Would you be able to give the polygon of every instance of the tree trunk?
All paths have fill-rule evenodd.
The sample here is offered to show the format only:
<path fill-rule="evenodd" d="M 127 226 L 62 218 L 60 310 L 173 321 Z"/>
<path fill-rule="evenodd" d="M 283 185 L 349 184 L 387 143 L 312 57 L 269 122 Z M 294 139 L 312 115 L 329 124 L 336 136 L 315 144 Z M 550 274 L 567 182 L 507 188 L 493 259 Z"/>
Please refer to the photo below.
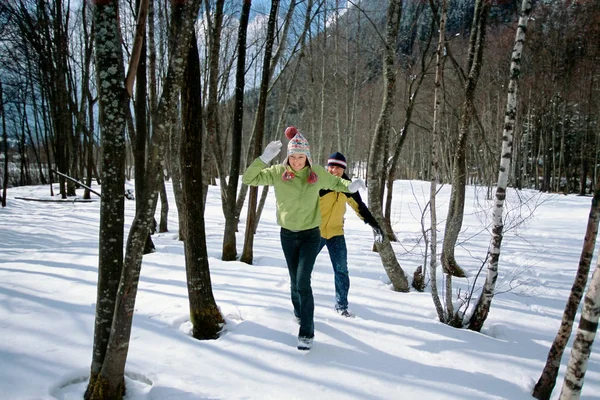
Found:
<path fill-rule="evenodd" d="M 264 134 L 266 111 L 267 93 L 271 71 L 271 65 L 272 51 L 275 34 L 275 24 L 278 12 L 279 4 L 279 0 L 271 0 L 271 9 L 268 22 L 267 34 L 260 87 L 259 101 L 254 126 L 254 138 L 253 159 L 257 158 L 262 152 L 262 143 Z M 248 209 L 246 223 L 245 240 L 242 254 L 240 261 L 250 264 L 253 262 L 253 252 L 254 230 L 256 223 L 257 191 L 257 187 L 251 187 L 248 203 Z"/>
<path fill-rule="evenodd" d="M 1 203 L 2 207 L 6 207 L 7 203 L 6 199 L 7 193 L 9 175 L 8 172 L 8 162 L 9 158 L 8 153 L 8 136 L 6 128 L 6 121 L 4 104 L 3 97 L 2 83 L 0 80 L 0 113 L 2 116 L 3 142 L 4 152 L 4 170 L 2 188 L 2 192 Z"/>
<path fill-rule="evenodd" d="M 63 9 L 62 0 L 56 0 L 56 14 L 53 22 L 55 50 L 56 74 L 56 82 L 57 118 L 59 123 L 55 130 L 57 150 L 57 163 L 58 171 L 71 176 L 76 176 L 76 171 L 70 171 L 70 160 L 75 158 L 75 148 L 69 153 L 70 144 L 73 139 L 74 134 L 73 130 L 72 113 L 69 106 L 70 102 L 70 96 L 67 79 L 68 79 L 68 61 L 67 30 L 63 22 Z M 66 181 L 66 197 L 64 192 L 61 192 L 62 198 L 76 195 L 75 188 L 75 184 L 70 181 Z M 60 161 L 58 156 L 59 152 L 61 154 Z"/>
<path fill-rule="evenodd" d="M 560 327 L 549 351 L 546 363 L 543 371 L 538 381 L 535 386 L 532 394 L 536 399 L 543 400 L 549 400 L 556 382 L 563 353 L 571 334 L 574 320 L 582 298 L 587 282 L 591 263 L 593 256 L 598 232 L 600 216 L 600 182 L 597 182 L 595 189 L 594 196 L 592 200 L 584 241 L 578 268 L 572 288 L 564 310 Z"/>
<path fill-rule="evenodd" d="M 159 184 L 160 200 L 161 206 L 160 219 L 158 229 L 158 233 L 163 233 L 168 232 L 168 217 L 169 207 L 168 200 L 165 183 L 165 179 L 164 174 L 160 183 Z"/>
<path fill-rule="evenodd" d="M 465 271 L 457 264 L 454 254 L 454 249 L 462 226 L 466 184 L 466 150 L 469 127 L 474 111 L 474 96 L 481 68 L 487 18 L 491 4 L 489 0 L 476 0 L 469 47 L 468 75 L 465 90 L 465 100 L 459 128 L 459 137 L 455 148 L 452 176 L 452 188 L 447 217 L 441 259 L 442 266 L 445 273 L 458 277 L 465 277 Z"/>
<path fill-rule="evenodd" d="M 139 62 L 131 61 L 126 82 L 126 86 L 128 91 L 132 90 L 133 84 L 133 76 L 135 76 L 135 101 L 134 105 L 135 119 L 135 135 L 130 134 L 133 138 L 133 155 L 135 168 L 134 171 L 136 209 L 141 207 L 141 202 L 144 198 L 144 193 L 146 189 L 144 186 L 144 178 L 146 171 L 146 145 L 148 138 L 147 111 L 147 84 L 146 39 L 145 18 L 147 11 L 139 5 L 147 5 L 147 1 L 136 0 L 136 11 L 138 9 L 136 33 L 136 44 L 140 40 L 139 50 L 136 51 L 135 45 L 132 54 L 132 59 L 136 58 L 136 53 L 139 52 L 137 56 Z M 144 250 L 144 254 L 148 254 L 154 251 L 155 247 L 150 234 L 149 233 Z M 136 71 L 135 75 L 132 71 Z"/>
<path fill-rule="evenodd" d="M 216 304 L 212 291 L 207 251 L 203 201 L 202 158 L 197 155 L 202 153 L 202 116 L 200 70 L 200 64 L 196 38 L 194 33 L 189 47 L 187 68 L 185 79 L 185 88 L 182 93 L 182 115 L 183 125 L 181 145 L 182 185 L 183 205 L 186 218 L 186 228 L 184 244 L 188 293 L 190 308 L 190 319 L 192 323 L 192 336 L 197 339 L 216 339 L 224 320 Z"/>
<path fill-rule="evenodd" d="M 387 28 L 385 50 L 383 59 L 384 71 L 383 79 L 384 83 L 384 92 L 380 114 L 372 141 L 368 162 L 369 198 L 369 205 L 373 215 L 381 226 L 383 220 L 381 194 L 382 184 L 380 177 L 383 173 L 385 141 L 390 128 L 391 113 L 394 107 L 395 78 L 395 50 L 402 10 L 402 0 L 390 0 L 387 16 Z M 383 266 L 390 280 L 395 291 L 409 292 L 409 284 L 403 270 L 397 260 L 389 239 L 385 238 L 383 244 L 376 243 L 376 247 L 382 260 Z"/>
<path fill-rule="evenodd" d="M 94 398 L 94 391 L 106 357 L 116 303 L 116 296 L 123 266 L 124 210 L 125 129 L 126 123 L 125 110 L 126 102 L 124 84 L 124 72 L 120 30 L 118 20 L 118 0 L 108 2 L 96 1 L 94 9 L 96 71 L 98 84 L 100 130 L 102 139 L 102 193 L 100 209 L 99 258 L 96 309 L 93 351 L 90 378 L 85 398 Z M 123 388 L 114 388 L 114 398 L 121 398 Z"/>
<path fill-rule="evenodd" d="M 513 138 L 517 109 L 519 79 L 521 68 L 521 60 L 529 16 L 531 12 L 531 0 L 523 0 L 514 44 L 510 69 L 510 79 L 508 87 L 507 102 L 502 139 L 501 157 L 495 196 L 496 200 L 492 213 L 492 233 L 487 260 L 488 268 L 485 284 L 469 323 L 469 329 L 479 332 L 488 316 L 494 293 L 501 247 L 503 236 L 503 213 L 513 148 Z"/>
<path fill-rule="evenodd" d="M 236 75 L 234 107 L 231 158 L 229 178 L 227 186 L 222 192 L 223 210 L 225 219 L 225 223 L 222 250 L 222 261 L 228 261 L 236 260 L 237 255 L 237 247 L 236 238 L 238 214 L 236 204 L 236 198 L 240 169 L 240 161 L 242 146 L 244 93 L 247 33 L 251 4 L 251 0 L 244 0 L 240 17 L 240 23 L 238 31 L 238 43 Z"/>
<path fill-rule="evenodd" d="M 441 6 L 439 21 L 439 35 L 436 53 L 436 71 L 434 85 L 434 100 L 432 130 L 431 163 L 431 170 L 430 201 L 429 203 L 431 220 L 430 229 L 431 234 L 430 247 L 431 256 L 430 263 L 431 292 L 434 305 L 440 322 L 446 322 L 447 318 L 445 317 L 444 312 L 439 296 L 437 286 L 437 209 L 436 204 L 437 184 L 439 181 L 439 162 L 438 158 L 439 150 L 439 107 L 441 103 L 441 96 L 440 89 L 443 81 L 444 63 L 445 35 L 447 12 L 447 1 L 443 0 Z M 434 9 L 434 1 L 430 0 L 431 7 Z"/>
<path fill-rule="evenodd" d="M 178 2 L 173 4 L 169 39 L 171 55 L 160 104 L 157 109 L 156 128 L 149 147 L 149 162 L 144 184 L 146 189 L 141 208 L 137 209 L 128 237 L 124 262 L 118 288 L 110 332 L 110 336 L 101 370 L 87 389 L 91 399 L 96 400 L 121 399 L 124 391 L 124 374 L 140 272 L 144 246 L 154 218 L 154 212 L 158 196 L 158 185 L 163 173 L 161 158 L 165 148 L 167 127 L 175 123 L 177 101 L 187 60 L 186 56 L 193 29 L 193 24 L 198 14 L 200 0 L 191 2 Z M 112 1 L 107 4 L 103 1 L 98 0 L 95 7 L 100 18 L 110 11 L 106 30 L 110 27 L 119 37 L 116 1 Z M 122 79 L 112 79 L 113 83 L 118 81 L 122 96 L 125 95 L 122 61 L 114 58 L 112 69 L 118 68 L 123 75 Z M 111 68 L 97 68 L 99 75 L 100 87 L 106 77 L 103 73 Z M 105 41 L 96 36 L 96 51 L 103 48 Z M 121 48 L 119 39 L 118 45 L 112 42 L 110 48 Z"/>
<path fill-rule="evenodd" d="M 177 124 L 171 128 L 171 132 L 169 136 L 170 143 L 169 144 L 171 151 L 171 175 L 172 187 L 177 208 L 179 223 L 179 240 L 185 240 L 185 227 L 186 219 L 184 211 L 183 213 L 184 206 L 182 198 L 181 177 L 181 159 L 180 155 L 181 141 L 181 131 L 182 129 L 181 124 Z"/>
<path fill-rule="evenodd" d="M 384 222 L 384 228 L 391 241 L 398 241 L 391 225 L 392 204 L 393 196 L 393 186 L 400 158 L 401 151 L 408 135 L 409 128 L 412 122 L 412 117 L 417 101 L 418 95 L 424 80 L 427 75 L 429 60 L 428 54 L 435 26 L 435 22 L 432 18 L 430 32 L 421 52 L 420 69 L 416 78 L 411 80 L 408 89 L 408 101 L 405 110 L 405 115 L 403 124 L 400 130 L 399 138 L 394 147 L 394 151 L 388 166 L 388 171 L 385 182 L 387 189 L 385 205 Z"/>
<path fill-rule="evenodd" d="M 566 400 L 579 399 L 580 397 L 589 358 L 595 338 L 600 315 L 600 261 L 598 261 L 585 297 L 577 333 L 573 345 L 562 389 L 559 400 Z"/>

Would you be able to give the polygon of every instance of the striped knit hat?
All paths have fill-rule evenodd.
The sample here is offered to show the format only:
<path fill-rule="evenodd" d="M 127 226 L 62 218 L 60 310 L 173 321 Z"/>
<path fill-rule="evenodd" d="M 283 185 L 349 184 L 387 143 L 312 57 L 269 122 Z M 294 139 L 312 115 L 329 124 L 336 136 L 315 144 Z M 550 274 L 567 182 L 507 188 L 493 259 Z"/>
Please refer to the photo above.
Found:
<path fill-rule="evenodd" d="M 308 141 L 294 126 L 290 126 L 285 131 L 285 135 L 290 140 L 288 144 L 287 156 L 283 162 L 286 169 L 282 175 L 282 179 L 286 182 L 295 178 L 295 174 L 289 164 L 289 156 L 293 154 L 305 154 L 309 165 L 308 166 L 310 171 L 307 180 L 308 184 L 315 184 L 318 180 L 318 176 L 312 169 L 312 159 L 310 151 L 310 147 Z"/>
<path fill-rule="evenodd" d="M 336 166 L 345 169 L 347 168 L 346 158 L 343 154 L 339 152 L 334 152 L 336 153 L 331 154 L 328 159 L 327 166 Z"/>
<path fill-rule="evenodd" d="M 289 164 L 288 159 L 291 154 L 305 154 L 308 160 L 309 166 L 312 166 L 312 159 L 310 151 L 310 147 L 307 139 L 295 128 L 295 127 L 291 126 L 286 129 L 285 133 L 286 137 L 290 140 L 288 144 L 287 156 L 283 162 L 284 165 L 288 166 Z"/>

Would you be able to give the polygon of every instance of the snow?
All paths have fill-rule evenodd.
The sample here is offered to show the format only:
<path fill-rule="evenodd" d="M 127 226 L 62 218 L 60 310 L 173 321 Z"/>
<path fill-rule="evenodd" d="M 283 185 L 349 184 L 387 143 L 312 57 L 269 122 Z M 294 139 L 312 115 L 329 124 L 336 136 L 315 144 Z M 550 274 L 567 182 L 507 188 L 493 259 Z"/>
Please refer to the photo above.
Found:
<path fill-rule="evenodd" d="M 198 341 L 189 336 L 188 304 L 182 243 L 177 240 L 177 212 L 169 212 L 169 232 L 153 236 L 157 251 L 144 257 L 127 365 L 127 400 L 168 399 L 500 399 L 530 399 L 530 393 L 543 368 L 551 342 L 556 334 L 579 260 L 592 198 L 508 190 L 506 232 L 500 256 L 498 290 L 488 319 L 481 334 L 440 324 L 429 292 L 394 293 L 377 254 L 372 252 L 372 231 L 347 208 L 346 229 L 351 280 L 349 302 L 355 318 L 343 318 L 334 311 L 333 274 L 326 248 L 318 257 L 313 276 L 315 303 L 315 344 L 309 353 L 296 350 L 297 325 L 292 314 L 287 271 L 280 246 L 271 192 L 254 243 L 254 265 L 220 261 L 223 220 L 218 187 L 209 188 L 206 216 L 207 239 L 214 295 L 227 323 L 219 340 Z M 0 211 L 0 391 L 2 399 L 81 399 L 87 382 L 91 360 L 97 278 L 99 201 L 59 203 L 25 201 L 15 197 L 48 198 L 49 186 L 9 188 L 8 206 Z M 396 181 L 392 220 L 400 242 L 393 245 L 408 277 L 423 260 L 425 250 L 420 227 L 421 212 L 429 196 L 429 182 Z M 490 239 L 488 231 L 493 202 L 485 199 L 486 189 L 470 186 L 467 190 L 465 218 L 456 257 L 471 277 L 453 281 L 463 297 L 485 258 Z M 581 398 L 597 399 L 600 392 L 600 355 L 592 352 Z M 449 186 L 443 186 L 437 199 L 440 239 L 449 197 Z M 558 399 L 571 347 L 565 353 L 552 399 Z M 126 200 L 126 234 L 133 217 L 135 201 Z M 238 237 L 238 253 L 242 248 L 245 217 L 244 209 Z M 169 186 L 171 211 L 175 203 Z"/>

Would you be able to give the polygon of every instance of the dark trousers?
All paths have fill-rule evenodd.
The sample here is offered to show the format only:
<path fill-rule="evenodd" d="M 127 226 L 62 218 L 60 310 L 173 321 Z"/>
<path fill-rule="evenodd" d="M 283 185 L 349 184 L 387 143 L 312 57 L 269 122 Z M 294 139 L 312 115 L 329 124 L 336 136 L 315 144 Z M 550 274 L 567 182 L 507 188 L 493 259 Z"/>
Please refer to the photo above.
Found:
<path fill-rule="evenodd" d="M 281 243 L 288 267 L 291 285 L 291 298 L 294 309 L 294 314 L 300 318 L 300 323 L 299 336 L 312 338 L 314 335 L 314 302 L 311 284 L 311 276 L 316 258 L 320 249 L 320 229 L 317 227 L 312 229 L 295 232 L 282 228 L 280 234 Z"/>
<path fill-rule="evenodd" d="M 336 300 L 336 310 L 348 310 L 348 294 L 350 286 L 347 259 L 347 249 L 344 235 L 339 235 L 328 239 L 322 238 L 320 244 L 319 251 L 326 245 L 328 249 L 330 259 L 333 267 L 334 273 L 335 292 Z"/>

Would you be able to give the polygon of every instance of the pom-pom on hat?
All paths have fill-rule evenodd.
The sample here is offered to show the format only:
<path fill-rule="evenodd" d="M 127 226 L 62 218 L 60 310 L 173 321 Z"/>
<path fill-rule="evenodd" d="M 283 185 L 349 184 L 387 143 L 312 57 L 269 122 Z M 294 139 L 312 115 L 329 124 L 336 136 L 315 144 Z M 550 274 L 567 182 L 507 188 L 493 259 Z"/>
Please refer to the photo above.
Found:
<path fill-rule="evenodd" d="M 310 151 L 310 147 L 307 139 L 300 133 L 296 127 L 292 126 L 286 128 L 285 133 L 286 137 L 290 140 L 288 144 L 287 155 L 288 157 L 282 163 L 287 166 L 289 165 L 288 158 L 291 154 L 305 154 L 308 160 L 309 166 L 312 166 L 312 159 Z"/>
<path fill-rule="evenodd" d="M 328 159 L 327 166 L 336 166 L 345 169 L 347 168 L 346 158 L 343 154 L 339 152 L 334 152 L 336 153 L 331 154 Z"/>

